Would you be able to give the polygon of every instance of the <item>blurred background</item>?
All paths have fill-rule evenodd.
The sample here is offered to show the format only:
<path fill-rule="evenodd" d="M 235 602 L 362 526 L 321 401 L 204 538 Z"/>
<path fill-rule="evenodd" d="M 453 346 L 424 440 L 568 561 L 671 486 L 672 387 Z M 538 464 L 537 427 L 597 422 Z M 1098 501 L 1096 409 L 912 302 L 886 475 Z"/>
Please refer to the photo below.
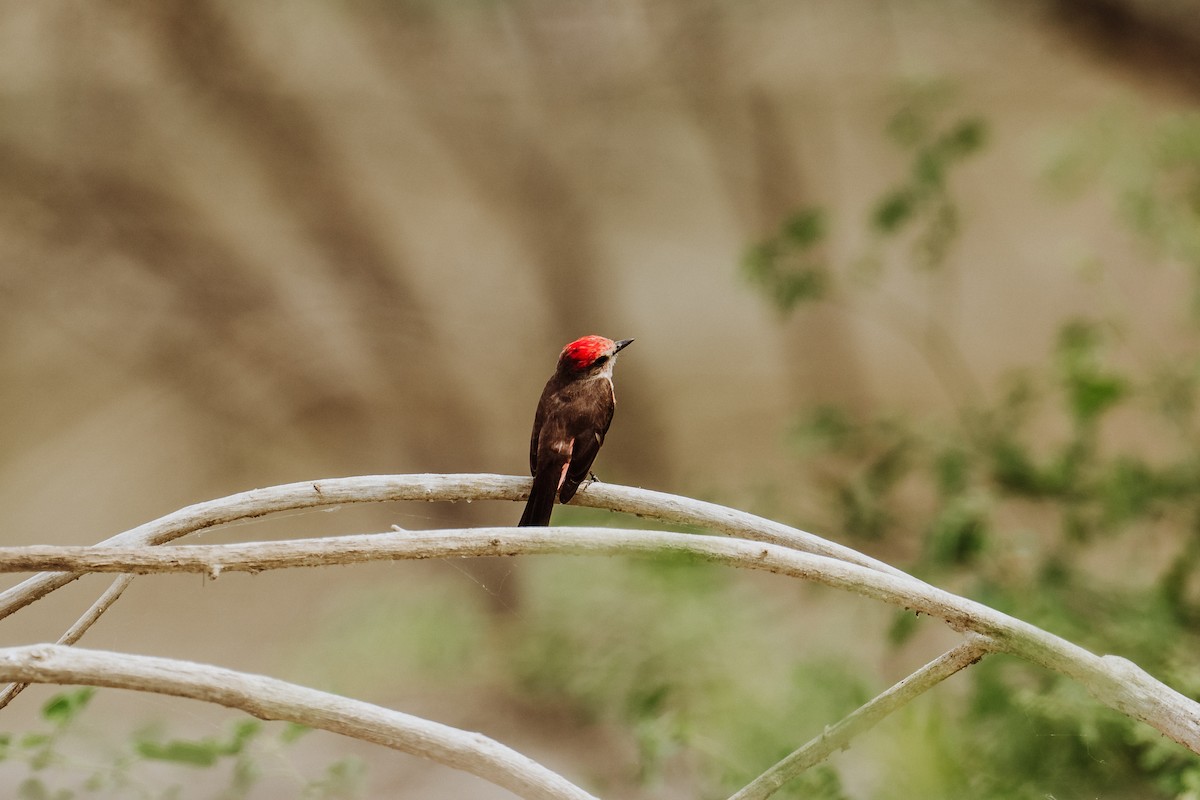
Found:
<path fill-rule="evenodd" d="M 610 2 L 0 2 L 0 397 L 2 544 L 89 544 L 185 505 L 256 487 L 357 473 L 525 472 L 532 411 L 563 343 L 586 333 L 637 339 L 617 368 L 618 414 L 596 469 L 602 479 L 713 500 L 806 527 L 1106 652 L 1118 652 L 1194 696 L 1200 504 L 1194 418 L 1200 337 L 1200 18 L 1190 3 L 1165 0 Z M 139 578 L 83 644 L 202 661 L 306 683 L 490 734 L 606 798 L 721 797 L 956 639 L 947 631 L 852 597 L 686 562 L 547 560 L 380 565 L 250 576 Z M 64 789 L 120 797 L 509 797 L 478 780 L 389 751 L 281 727 L 239 728 L 236 716 L 192 703 L 109 691 L 43 707 L 62 690 L 36 686 L 3 711 L 0 784 L 28 795 Z M 788 792 L 807 797 L 1200 797 L 1200 769 L 1185 752 L 1034 669 L 995 659 L 922 700 Z M 516 522 L 515 504 L 361 507 L 261 521 L 203 535 L 207 542 Z M 54 640 L 108 583 L 88 578 L 5 620 L 5 643 Z M 611 515 L 559 508 L 558 521 L 637 525 Z"/>

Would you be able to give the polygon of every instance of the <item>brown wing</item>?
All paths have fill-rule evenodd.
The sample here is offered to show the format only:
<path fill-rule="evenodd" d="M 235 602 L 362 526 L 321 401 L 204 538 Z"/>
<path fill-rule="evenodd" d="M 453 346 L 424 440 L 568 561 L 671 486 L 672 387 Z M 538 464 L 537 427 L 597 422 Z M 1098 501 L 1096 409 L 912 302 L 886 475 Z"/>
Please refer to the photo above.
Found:
<path fill-rule="evenodd" d="M 566 503 L 572 498 L 581 482 L 588 477 L 592 465 L 601 447 L 614 415 L 615 403 L 611 382 L 592 382 L 580 397 L 583 412 L 580 416 L 580 423 L 576 429 L 570 464 L 559 492 L 560 501 Z"/>
<path fill-rule="evenodd" d="M 540 435 L 545 422 L 545 417 L 551 406 L 550 396 L 558 390 L 554 376 L 546 384 L 536 409 L 531 436 L 529 460 L 531 475 L 536 476 L 537 472 L 538 451 Z"/>
<path fill-rule="evenodd" d="M 572 454 L 573 442 L 563 424 L 565 417 L 561 414 L 549 413 L 538 431 L 536 461 L 532 486 L 519 526 L 545 526 L 549 523 L 561 479 L 564 475 Z"/>

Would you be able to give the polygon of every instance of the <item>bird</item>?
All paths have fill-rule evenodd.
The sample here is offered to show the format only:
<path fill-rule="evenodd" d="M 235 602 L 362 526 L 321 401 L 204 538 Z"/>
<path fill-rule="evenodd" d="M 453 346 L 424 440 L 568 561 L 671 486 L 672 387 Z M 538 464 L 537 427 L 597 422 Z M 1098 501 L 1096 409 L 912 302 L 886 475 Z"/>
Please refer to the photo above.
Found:
<path fill-rule="evenodd" d="M 617 355 L 635 340 L 627 339 L 615 341 L 599 335 L 587 335 L 567 344 L 560 354 L 555 371 L 545 385 L 535 413 L 530 446 L 530 469 L 534 481 L 518 526 L 548 526 L 556 497 L 565 504 L 573 497 L 582 481 L 590 475 L 591 467 L 610 427 L 615 407 L 615 397 L 612 376 Z"/>

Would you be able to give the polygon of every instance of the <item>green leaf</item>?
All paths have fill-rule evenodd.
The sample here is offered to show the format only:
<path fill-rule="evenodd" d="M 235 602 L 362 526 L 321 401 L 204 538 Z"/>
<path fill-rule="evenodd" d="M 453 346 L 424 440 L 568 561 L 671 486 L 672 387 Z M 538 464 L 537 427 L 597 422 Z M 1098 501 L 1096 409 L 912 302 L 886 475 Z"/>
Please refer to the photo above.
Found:
<path fill-rule="evenodd" d="M 797 212 L 785 221 L 782 227 L 781 234 L 784 240 L 799 250 L 805 250 L 818 244 L 825 238 L 827 231 L 826 219 L 824 210 L 820 208 L 808 208 Z"/>
<path fill-rule="evenodd" d="M 172 740 L 165 743 L 161 743 L 145 740 L 137 742 L 135 746 L 136 752 L 145 759 L 163 761 L 201 767 L 209 767 L 216 763 L 221 752 L 221 746 L 214 740 Z"/>
<path fill-rule="evenodd" d="M 944 184 L 947 161 L 939 149 L 928 149 L 918 153 L 913 164 L 913 171 L 914 199 L 922 199 L 933 191 L 938 189 Z M 921 194 L 916 193 L 916 189 L 921 189 Z"/>
<path fill-rule="evenodd" d="M 57 725 L 65 725 L 87 706 L 96 691 L 94 687 L 83 687 L 75 691 L 59 694 L 52 697 L 42 708 L 42 714 L 43 718 Z"/>
<path fill-rule="evenodd" d="M 988 541 L 989 518 L 986 508 L 975 498 L 959 497 L 944 507 L 932 524 L 928 539 L 930 557 L 935 564 L 958 566 L 965 566 L 974 563 L 985 549 Z"/>
<path fill-rule="evenodd" d="M 777 236 L 758 243 L 747 249 L 742 260 L 742 272 L 750 282 L 761 287 L 779 311 L 788 312 L 801 302 L 815 300 L 825 295 L 829 281 L 828 271 L 822 263 L 806 253 L 824 238 L 826 230 L 824 211 L 818 207 L 798 211 L 783 223 Z"/>
<path fill-rule="evenodd" d="M 943 155 L 948 158 L 958 159 L 974 153 L 981 149 L 986 142 L 987 134 L 987 125 L 983 119 L 976 117 L 971 117 L 961 121 L 941 137 L 938 146 Z"/>
<path fill-rule="evenodd" d="M 1105 481 L 1102 497 L 1107 519 L 1119 523 L 1142 516 L 1148 512 L 1160 494 L 1170 491 L 1170 487 L 1143 461 L 1127 456 L 1119 456 L 1113 463 Z"/>
<path fill-rule="evenodd" d="M 292 722 L 288 722 L 284 727 L 279 736 L 280 742 L 284 744 L 290 744 L 295 742 L 304 736 L 312 732 L 313 728 Z"/>
<path fill-rule="evenodd" d="M 261 776 L 262 771 L 258 763 L 252 757 L 244 756 L 236 759 L 231 780 L 231 787 L 238 797 L 245 796 Z"/>
<path fill-rule="evenodd" d="M 1118 376 L 1097 374 L 1079 374 L 1072 377 L 1068 385 L 1068 392 L 1072 411 L 1077 420 L 1086 421 L 1096 418 L 1119 403 L 1128 393 L 1128 384 Z"/>
<path fill-rule="evenodd" d="M 825 295 L 829 283 L 827 271 L 821 265 L 811 264 L 802 267 L 782 276 L 775 286 L 775 304 L 782 311 L 789 311 L 801 302 L 817 300 Z"/>
<path fill-rule="evenodd" d="M 884 234 L 894 233 L 914 215 L 916 208 L 916 198 L 914 194 L 907 186 L 887 193 L 876 206 L 872 214 L 872 223 L 875 229 Z"/>
<path fill-rule="evenodd" d="M 853 442 L 858 429 L 857 424 L 843 408 L 830 405 L 822 405 L 806 416 L 797 421 L 792 430 L 792 437 L 798 446 L 805 448 L 815 445 L 821 448 L 827 448 L 835 452 L 845 450 Z"/>
<path fill-rule="evenodd" d="M 1056 356 L 1070 411 L 1074 420 L 1087 424 L 1112 408 L 1128 395 L 1129 385 L 1125 379 L 1104 367 L 1101 358 L 1106 333 L 1099 323 L 1084 318 L 1067 321 L 1060 330 Z"/>
<path fill-rule="evenodd" d="M 1027 448 L 1022 443 L 1006 438 L 992 441 L 989 451 L 992 479 L 1002 488 L 1017 495 L 1040 496 L 1052 493 L 1057 487 L 1034 462 Z"/>
<path fill-rule="evenodd" d="M 242 752 L 246 744 L 255 738 L 261 731 L 263 726 L 259 720 L 247 718 L 235 722 L 230 740 L 221 747 L 221 754 L 226 755 L 232 755 Z"/>
<path fill-rule="evenodd" d="M 23 735 L 19 741 L 19 746 L 26 749 L 31 749 L 46 746 L 51 740 L 51 735 L 43 733 L 28 733 Z"/>

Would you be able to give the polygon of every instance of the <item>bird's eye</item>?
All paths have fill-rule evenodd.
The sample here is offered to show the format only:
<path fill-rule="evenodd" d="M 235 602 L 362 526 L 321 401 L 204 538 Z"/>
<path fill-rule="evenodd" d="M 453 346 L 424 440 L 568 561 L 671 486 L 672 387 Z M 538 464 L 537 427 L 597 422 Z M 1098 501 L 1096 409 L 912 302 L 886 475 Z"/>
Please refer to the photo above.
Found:
<path fill-rule="evenodd" d="M 601 365 L 607 361 L 609 356 L 605 355 L 601 355 L 593 362 L 593 366 L 597 366 Z"/>

